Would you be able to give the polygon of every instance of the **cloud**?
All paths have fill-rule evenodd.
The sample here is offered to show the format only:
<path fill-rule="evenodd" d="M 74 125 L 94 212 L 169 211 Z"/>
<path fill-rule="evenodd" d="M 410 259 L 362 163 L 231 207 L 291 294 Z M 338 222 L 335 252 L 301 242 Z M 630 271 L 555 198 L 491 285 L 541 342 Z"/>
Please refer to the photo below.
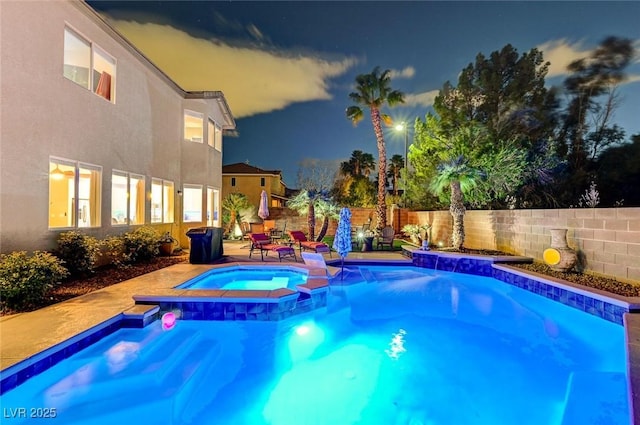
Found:
<path fill-rule="evenodd" d="M 402 79 L 400 78 L 408 79 L 413 78 L 415 74 L 415 68 L 411 66 L 408 66 L 401 70 L 397 70 L 391 69 L 390 72 L 390 78 L 393 79 Z"/>
<path fill-rule="evenodd" d="M 635 83 L 640 82 L 640 74 L 629 74 L 631 75 L 627 75 L 623 83 L 626 84 Z"/>
<path fill-rule="evenodd" d="M 567 66 L 574 61 L 589 56 L 591 50 L 582 48 L 582 42 L 571 43 L 564 39 L 552 40 L 537 46 L 537 49 L 543 52 L 544 61 L 549 61 L 550 65 L 547 77 L 553 77 L 565 75 L 568 73 Z"/>
<path fill-rule="evenodd" d="M 331 79 L 344 74 L 357 63 L 357 59 L 349 57 L 329 61 L 311 53 L 300 54 L 262 49 L 250 45 L 234 46 L 220 41 L 193 37 L 185 32 L 168 25 L 117 20 L 111 24 L 180 86 L 187 91 L 223 91 L 235 119 L 282 109 L 294 103 L 330 99 L 329 84 Z M 255 38 L 264 38 L 259 30 L 254 27 L 250 30 Z"/>
<path fill-rule="evenodd" d="M 439 93 L 439 90 L 433 90 L 421 93 L 413 94 L 405 94 L 405 102 L 402 106 L 421 106 L 428 107 L 433 105 L 435 98 Z"/>

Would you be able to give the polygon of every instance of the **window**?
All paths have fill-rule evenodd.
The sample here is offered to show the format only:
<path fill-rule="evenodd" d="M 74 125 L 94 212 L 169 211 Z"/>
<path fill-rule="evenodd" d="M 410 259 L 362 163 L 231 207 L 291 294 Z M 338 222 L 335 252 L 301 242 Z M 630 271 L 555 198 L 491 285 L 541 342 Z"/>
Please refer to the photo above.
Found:
<path fill-rule="evenodd" d="M 49 228 L 99 227 L 101 223 L 101 185 L 102 167 L 70 160 L 50 158 L 49 163 Z"/>
<path fill-rule="evenodd" d="M 207 226 L 212 227 L 220 227 L 220 194 L 219 190 L 209 187 L 207 189 Z"/>
<path fill-rule="evenodd" d="M 260 186 L 263 187 L 265 186 L 265 179 L 266 178 L 262 177 L 260 179 Z"/>
<path fill-rule="evenodd" d="M 112 173 L 112 190 L 111 213 L 111 221 L 113 225 L 138 224 L 144 224 L 145 220 L 145 180 L 144 176 L 114 170 Z"/>
<path fill-rule="evenodd" d="M 152 208 L 151 213 L 151 223 L 174 223 L 174 186 L 173 182 L 155 178 L 152 179 L 151 196 L 151 204 Z"/>
<path fill-rule="evenodd" d="M 185 184 L 183 187 L 183 222 L 202 222 L 203 213 L 202 204 L 202 185 L 197 185 Z"/>
<path fill-rule="evenodd" d="M 64 61 L 63 74 L 66 78 L 87 89 L 90 87 L 89 83 L 91 64 L 91 47 L 88 41 L 83 39 L 66 27 L 64 33 Z"/>
<path fill-rule="evenodd" d="M 212 147 L 215 147 L 215 124 L 210 118 L 208 121 L 208 129 L 207 133 L 208 145 Z"/>
<path fill-rule="evenodd" d="M 231 179 L 231 186 L 234 187 L 236 186 L 236 179 L 237 178 L 233 177 Z"/>
<path fill-rule="evenodd" d="M 222 130 L 220 126 L 216 124 L 213 120 L 209 119 L 208 122 L 208 142 L 209 146 L 213 147 L 217 150 L 221 152 L 222 148 Z"/>
<path fill-rule="evenodd" d="M 68 79 L 113 103 L 115 91 L 116 65 L 116 60 L 104 51 L 104 50 L 85 39 L 69 28 L 65 28 L 64 33 L 64 58 L 63 75 Z"/>
<path fill-rule="evenodd" d="M 116 64 L 114 59 L 97 46 L 94 46 L 93 57 L 93 92 L 107 100 L 113 100 Z"/>
<path fill-rule="evenodd" d="M 222 150 L 222 130 L 220 126 L 216 124 L 214 128 L 215 134 L 215 139 L 214 137 L 215 144 L 215 148 L 216 150 L 221 152 Z"/>
<path fill-rule="evenodd" d="M 184 109 L 184 137 L 185 141 L 189 141 L 201 143 L 203 142 L 203 125 L 204 115 L 201 113 Z"/>

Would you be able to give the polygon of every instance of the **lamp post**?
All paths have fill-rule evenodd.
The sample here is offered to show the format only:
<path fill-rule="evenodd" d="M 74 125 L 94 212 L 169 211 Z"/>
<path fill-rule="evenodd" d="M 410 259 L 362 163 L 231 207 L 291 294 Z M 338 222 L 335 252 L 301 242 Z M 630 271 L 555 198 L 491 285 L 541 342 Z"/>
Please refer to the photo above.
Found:
<path fill-rule="evenodd" d="M 403 180 L 403 190 L 402 199 L 403 207 L 406 208 L 406 192 L 407 186 L 406 182 L 408 175 L 408 127 L 406 123 L 402 122 L 395 127 L 397 131 L 404 131 L 404 150 L 405 172 L 405 177 Z"/>

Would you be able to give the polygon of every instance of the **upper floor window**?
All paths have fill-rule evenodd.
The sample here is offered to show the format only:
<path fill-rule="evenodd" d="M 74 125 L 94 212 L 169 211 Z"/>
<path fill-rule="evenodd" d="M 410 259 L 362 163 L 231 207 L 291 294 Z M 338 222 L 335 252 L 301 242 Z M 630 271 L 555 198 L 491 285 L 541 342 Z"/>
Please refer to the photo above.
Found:
<path fill-rule="evenodd" d="M 108 54 L 102 49 L 84 38 L 69 28 L 65 28 L 64 33 L 64 58 L 63 75 L 70 80 L 83 87 L 91 90 L 96 94 L 113 103 L 114 102 L 116 71 L 116 60 Z"/>
<path fill-rule="evenodd" d="M 139 224 L 144 224 L 145 220 L 145 176 L 115 170 L 112 173 L 112 189 L 111 212 L 111 219 L 112 225 Z"/>
<path fill-rule="evenodd" d="M 101 189 L 102 167 L 70 160 L 50 158 L 49 163 L 49 228 L 99 227 L 101 223 Z"/>
<path fill-rule="evenodd" d="M 263 187 L 265 186 L 265 179 L 266 178 L 262 177 L 260 179 L 260 186 Z"/>
<path fill-rule="evenodd" d="M 154 178 L 152 179 L 151 198 L 151 223 L 174 223 L 174 183 L 170 181 Z"/>
<path fill-rule="evenodd" d="M 236 179 L 237 178 L 233 177 L 231 179 L 231 185 L 232 187 L 236 186 Z"/>
<path fill-rule="evenodd" d="M 214 120 L 208 119 L 208 142 L 209 146 L 213 147 L 220 152 L 222 149 L 222 130 L 220 126 L 213 121 Z"/>
<path fill-rule="evenodd" d="M 183 222 L 202 222 L 203 213 L 202 202 L 203 189 L 202 185 L 184 184 L 183 187 Z"/>
<path fill-rule="evenodd" d="M 204 131 L 203 130 L 203 125 L 204 115 L 201 113 L 184 109 L 184 137 L 185 141 L 189 141 L 202 143 Z"/>

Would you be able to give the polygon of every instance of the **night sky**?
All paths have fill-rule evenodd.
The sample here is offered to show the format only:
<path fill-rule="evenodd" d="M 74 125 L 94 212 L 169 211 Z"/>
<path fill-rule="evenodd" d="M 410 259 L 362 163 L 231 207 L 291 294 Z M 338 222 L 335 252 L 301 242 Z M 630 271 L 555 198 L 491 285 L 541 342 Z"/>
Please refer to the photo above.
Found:
<path fill-rule="evenodd" d="M 215 1 L 136 2 L 88 1 L 93 7 L 185 90 L 223 90 L 236 120 L 239 138 L 225 138 L 223 163 L 247 162 L 263 169 L 281 169 L 287 186 L 296 187 L 296 174 L 301 160 L 308 158 L 339 162 L 346 160 L 356 148 L 377 156 L 376 144 L 370 120 L 366 119 L 355 127 L 344 116 L 356 75 L 370 72 L 375 66 L 392 70 L 391 86 L 406 93 L 405 105 L 384 110 L 397 122 L 413 120 L 429 112 L 434 98 L 447 79 L 456 85 L 458 73 L 480 53 L 487 55 L 510 43 L 522 54 L 537 46 L 551 64 L 547 85 L 561 85 L 567 64 L 587 54 L 608 35 L 632 38 L 640 50 L 640 2 L 558 2 L 416 2 L 386 1 L 327 2 Z M 622 102 L 613 120 L 626 130 L 627 138 L 640 132 L 640 58 L 628 70 L 631 78 L 619 88 Z M 389 127 L 385 136 L 389 156 L 404 153 L 404 136 Z"/>

